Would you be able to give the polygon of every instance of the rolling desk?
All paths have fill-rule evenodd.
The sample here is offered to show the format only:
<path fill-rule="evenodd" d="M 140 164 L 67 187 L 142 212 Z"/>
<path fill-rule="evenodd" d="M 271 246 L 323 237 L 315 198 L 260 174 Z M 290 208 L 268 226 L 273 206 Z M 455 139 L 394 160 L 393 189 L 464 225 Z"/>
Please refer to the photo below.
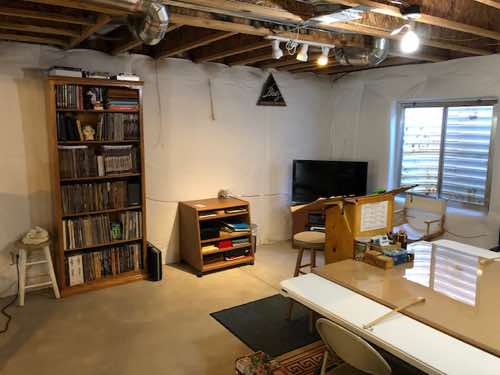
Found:
<path fill-rule="evenodd" d="M 384 287 L 375 271 L 374 275 L 358 276 L 358 287 L 364 290 L 363 295 L 350 285 L 342 285 L 317 274 L 309 274 L 281 282 L 282 295 L 291 298 L 371 342 L 425 372 L 432 374 L 456 374 L 460 375 L 481 374 L 487 375 L 500 374 L 500 358 L 493 353 L 500 347 L 500 338 L 496 341 L 488 341 L 488 334 L 469 337 L 456 338 L 459 327 L 451 324 L 449 328 L 451 333 L 441 330 L 405 314 L 418 311 L 418 307 L 396 314 L 374 326 L 372 331 L 361 328 L 366 324 L 390 311 L 389 302 L 376 301 L 374 297 L 367 297 L 372 293 L 381 293 Z M 459 257 L 478 257 L 478 265 L 483 260 L 495 258 L 498 254 L 482 249 L 446 240 L 440 240 L 432 244 L 447 249 L 454 249 Z M 469 296 L 453 296 L 451 305 L 477 303 L 481 303 L 482 280 L 478 280 L 478 301 Z M 420 269 L 407 267 L 419 272 L 411 273 L 406 281 L 424 287 L 410 278 L 420 277 L 420 281 L 428 280 L 430 287 L 432 280 L 432 272 L 428 275 Z M 477 274 L 479 278 L 491 273 L 500 266 L 500 262 L 491 262 L 484 265 L 482 271 Z M 482 343 L 490 350 L 483 350 L 475 344 L 468 343 L 465 339 L 471 342 L 482 338 L 486 341 Z M 341 265 L 345 262 L 355 262 L 350 260 L 325 266 L 323 270 Z M 500 327 L 497 325 L 482 327 L 496 333 Z M 470 306 L 470 316 L 474 317 L 474 306 Z M 489 319 L 500 319 L 500 311 L 496 311 L 497 318 Z M 458 332 L 466 336 L 468 330 Z M 450 321 L 454 320 L 454 316 L 449 316 Z M 424 246 L 424 242 L 415 246 Z M 486 271 L 489 266 L 495 267 Z M 439 314 L 447 314 L 444 310 Z M 434 291 L 439 295 L 443 292 Z M 342 275 L 336 275 L 340 280 Z M 373 266 L 365 265 L 376 270 Z M 322 274 L 322 269 L 317 270 Z M 406 298 L 410 296 L 399 296 Z"/>

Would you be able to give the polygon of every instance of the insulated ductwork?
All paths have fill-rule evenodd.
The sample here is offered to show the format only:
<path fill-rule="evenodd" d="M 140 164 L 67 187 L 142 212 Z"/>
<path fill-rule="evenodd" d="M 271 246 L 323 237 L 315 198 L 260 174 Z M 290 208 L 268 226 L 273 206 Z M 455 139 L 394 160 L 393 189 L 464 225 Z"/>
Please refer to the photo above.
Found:
<path fill-rule="evenodd" d="M 104 5 L 111 6 L 130 12 L 135 12 L 128 19 L 129 28 L 137 38 L 147 45 L 154 45 L 160 42 L 166 34 L 169 22 L 169 17 L 167 7 L 158 0 L 98 0 L 94 2 Z"/>
<path fill-rule="evenodd" d="M 375 66 L 381 63 L 387 58 L 389 51 L 389 41 L 384 38 L 374 38 L 373 46 L 371 49 L 367 48 L 350 47 L 336 48 L 334 50 L 334 54 L 336 61 L 342 65 L 356 65 Z"/>
<path fill-rule="evenodd" d="M 129 27 L 137 38 L 147 45 L 156 45 L 163 39 L 167 31 L 169 19 L 167 7 L 159 2 L 154 0 L 144 0 L 138 2 L 141 11 L 138 15 L 130 16 L 129 19 Z"/>

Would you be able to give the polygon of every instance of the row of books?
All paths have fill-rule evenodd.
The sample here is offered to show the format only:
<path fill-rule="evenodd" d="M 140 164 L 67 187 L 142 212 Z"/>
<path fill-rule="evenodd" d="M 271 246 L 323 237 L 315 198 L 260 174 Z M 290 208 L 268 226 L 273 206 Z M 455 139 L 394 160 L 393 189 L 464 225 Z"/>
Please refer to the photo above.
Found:
<path fill-rule="evenodd" d="M 97 124 L 95 138 L 96 140 L 115 141 L 132 140 L 139 139 L 140 135 L 139 118 L 138 114 L 116 113 L 105 113 L 107 114 L 100 115 Z"/>
<path fill-rule="evenodd" d="M 63 215 L 84 212 L 100 211 L 101 210 L 123 208 L 141 204 L 140 184 L 135 182 L 120 181 L 112 182 L 81 184 L 62 185 L 61 190 L 61 195 Z"/>
<path fill-rule="evenodd" d="M 137 173 L 139 170 L 139 152 L 138 148 L 131 145 L 107 145 L 101 146 L 100 150 L 101 154 L 98 156 L 96 148 L 90 148 L 85 145 L 79 145 L 77 146 L 58 146 L 59 150 L 59 158 L 60 174 L 61 178 L 73 178 L 90 177 L 112 175 L 124 173 Z"/>
<path fill-rule="evenodd" d="M 96 125 L 84 124 L 72 113 L 62 112 L 58 112 L 56 116 L 56 122 L 58 141 L 62 142 L 67 141 L 83 141 L 88 140 L 84 134 L 83 128 L 90 127 L 94 130 L 93 140 L 98 141 L 113 141 L 136 140 L 140 137 L 139 117 L 137 114 L 117 113 L 110 113 L 100 114 Z"/>
<path fill-rule="evenodd" d="M 119 240 L 132 240 L 142 237 L 142 212 L 138 211 L 129 211 L 119 215 L 120 221 L 111 222 L 109 215 L 98 215 L 72 219 L 65 219 L 62 224 L 63 230 L 63 237 L 64 249 L 69 250 L 106 244 Z"/>
<path fill-rule="evenodd" d="M 85 283 L 91 281 L 117 275 L 126 272 L 142 270 L 142 257 L 141 244 L 137 243 L 80 254 L 74 254 L 65 258 L 66 281 L 66 286 L 73 286 Z"/>
<path fill-rule="evenodd" d="M 84 100 L 83 87 L 75 84 L 66 84 L 62 85 L 56 85 L 56 105 L 58 109 L 73 109 L 80 110 L 84 109 Z"/>

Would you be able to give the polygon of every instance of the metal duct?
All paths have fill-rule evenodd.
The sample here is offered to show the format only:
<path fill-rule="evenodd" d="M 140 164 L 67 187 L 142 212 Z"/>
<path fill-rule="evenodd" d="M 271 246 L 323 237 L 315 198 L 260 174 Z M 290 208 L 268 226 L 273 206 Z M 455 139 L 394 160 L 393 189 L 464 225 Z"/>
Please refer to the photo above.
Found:
<path fill-rule="evenodd" d="M 129 27 L 137 38 L 147 45 L 156 45 L 163 39 L 167 31 L 169 21 L 169 17 L 167 7 L 159 2 L 154 0 L 144 0 L 139 2 L 139 5 L 142 12 L 137 15 L 129 16 Z"/>
<path fill-rule="evenodd" d="M 375 66 L 381 63 L 387 58 L 389 51 L 389 41 L 384 38 L 374 38 L 373 46 L 371 49 L 354 47 L 334 48 L 334 54 L 336 61 L 342 65 L 356 65 Z"/>

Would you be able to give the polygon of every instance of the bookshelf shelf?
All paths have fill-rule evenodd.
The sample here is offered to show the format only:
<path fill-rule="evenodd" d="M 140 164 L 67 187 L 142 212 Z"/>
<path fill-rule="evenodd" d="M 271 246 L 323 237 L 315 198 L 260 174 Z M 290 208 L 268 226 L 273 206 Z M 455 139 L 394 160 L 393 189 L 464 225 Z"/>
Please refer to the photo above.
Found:
<path fill-rule="evenodd" d="M 202 221 L 207 221 L 221 219 L 221 218 L 236 217 L 241 216 L 248 215 L 248 212 L 239 212 L 241 213 L 236 213 L 219 215 L 206 217 L 199 217 L 199 220 Z"/>
<path fill-rule="evenodd" d="M 118 240 L 102 244 L 98 244 L 90 246 L 76 248 L 68 249 L 64 249 L 65 253 L 85 250 L 98 248 L 105 247 L 114 246 L 131 243 L 135 242 L 142 241 L 142 236 L 141 238 L 137 238 L 128 240 Z"/>
<path fill-rule="evenodd" d="M 135 140 L 112 141 L 60 141 L 59 140 L 58 145 L 64 145 L 62 146 L 71 145 L 102 145 L 123 144 L 129 144 L 138 143 L 142 142 L 138 139 L 133 139 Z"/>
<path fill-rule="evenodd" d="M 126 109 L 118 110 L 106 109 L 102 110 L 84 109 L 56 109 L 56 112 L 67 112 L 88 113 L 140 113 L 140 111 L 138 110 L 124 110 Z"/>
<path fill-rule="evenodd" d="M 82 212 L 78 213 L 63 214 L 62 218 L 67 218 L 85 216 L 95 215 L 109 213 L 122 212 L 134 210 L 142 209 L 142 205 L 135 205 L 137 206 L 132 206 L 121 208 L 110 209 L 95 211 Z"/>
<path fill-rule="evenodd" d="M 216 219 L 224 219 L 251 224 L 249 202 L 235 198 L 219 199 L 215 198 L 194 201 L 180 202 L 179 207 L 180 214 L 181 246 L 181 258 L 196 270 L 198 276 L 202 276 L 204 273 L 219 270 L 237 265 L 254 263 L 253 238 L 250 231 L 240 232 L 225 232 L 220 230 L 224 222 Z M 232 242 L 231 247 L 215 249 L 203 252 L 202 247 L 208 244 L 215 244 L 220 241 L 239 239 L 247 237 L 250 243 L 240 244 Z M 213 231 L 219 230 L 218 237 L 202 239 L 201 231 L 213 226 Z M 225 210 L 244 209 L 246 212 L 230 213 L 224 213 Z M 210 212 L 220 213 L 216 216 L 204 217 L 199 216 Z M 227 259 L 233 256 L 241 256 L 241 258 L 233 259 Z"/>
<path fill-rule="evenodd" d="M 246 244 L 242 245 L 239 245 L 226 248 L 222 248 L 217 250 L 206 251 L 202 251 L 202 254 L 203 256 L 208 255 L 219 253 L 221 253 L 237 249 L 243 249 L 251 247 L 251 244 Z"/>
<path fill-rule="evenodd" d="M 108 180 L 121 179 L 141 176 L 141 173 L 122 173 L 124 174 L 119 174 L 103 176 L 82 177 L 78 178 L 68 178 L 60 179 L 61 182 L 83 182 L 97 180 Z"/>
<path fill-rule="evenodd" d="M 62 296 L 68 296 L 146 278 L 147 258 L 145 190 L 143 128 L 143 82 L 50 76 L 46 81 L 47 112 L 50 138 L 52 181 L 54 196 L 57 239 L 54 254 L 55 269 Z M 101 110 L 83 109 L 89 91 L 94 92 L 99 100 L 117 103 L 126 98 L 131 109 L 107 109 Z M 103 201 L 81 204 L 92 197 L 99 197 L 124 207 L 63 214 L 62 204 L 75 210 L 79 207 L 106 207 Z M 133 167 L 129 169 L 139 172 L 117 173 L 99 176 L 72 178 L 61 177 L 61 171 L 68 177 L 96 170 L 118 172 L 123 164 L 123 157 L 127 158 Z M 81 238 L 69 240 L 69 233 L 78 230 L 82 237 L 91 233 L 102 244 L 66 249 L 70 243 L 80 245 L 86 242 Z M 109 241 L 112 229 L 116 230 L 118 224 L 125 237 L 137 237 L 129 240 Z M 84 141 L 84 125 L 94 127 L 96 139 L 113 139 L 109 140 Z M 79 271 L 81 278 L 76 280 L 68 271 L 78 257 L 81 263 Z M 62 199 L 62 190 L 67 194 L 64 203 Z M 74 194 L 82 194 L 78 199 L 73 200 Z M 130 150 L 126 156 L 121 150 Z"/>

